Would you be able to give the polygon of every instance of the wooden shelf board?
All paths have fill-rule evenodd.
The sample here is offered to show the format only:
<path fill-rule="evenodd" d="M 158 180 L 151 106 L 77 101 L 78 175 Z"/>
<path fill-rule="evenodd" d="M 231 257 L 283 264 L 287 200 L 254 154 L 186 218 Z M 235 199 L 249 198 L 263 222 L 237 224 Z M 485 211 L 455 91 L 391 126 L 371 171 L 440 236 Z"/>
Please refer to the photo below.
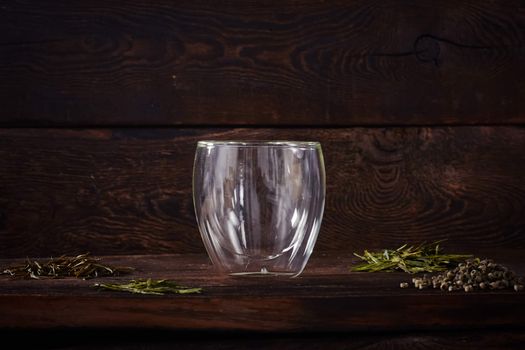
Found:
<path fill-rule="evenodd" d="M 525 294 L 508 290 L 470 293 L 445 293 L 435 290 L 399 289 L 399 282 L 410 280 L 411 276 L 401 273 L 351 273 L 348 269 L 354 259 L 347 257 L 315 256 L 300 277 L 291 279 L 237 278 L 218 276 L 205 255 L 109 256 L 103 258 L 105 263 L 137 267 L 136 271 L 130 276 L 83 281 L 76 279 L 32 280 L 13 280 L 4 276 L 0 280 L 0 327 L 13 329 L 82 328 L 137 328 L 183 330 L 305 331 L 364 331 L 439 330 L 476 329 L 490 327 L 521 327 L 525 322 Z M 171 279 L 185 285 L 204 287 L 203 294 L 154 296 L 140 295 L 98 290 L 92 287 L 95 282 L 127 280 L 131 278 Z M 525 266 L 518 264 L 520 251 L 499 252 L 499 262 L 505 263 L 522 276 L 525 271 Z M 16 260 L 0 260 L 1 266 L 8 265 Z"/>

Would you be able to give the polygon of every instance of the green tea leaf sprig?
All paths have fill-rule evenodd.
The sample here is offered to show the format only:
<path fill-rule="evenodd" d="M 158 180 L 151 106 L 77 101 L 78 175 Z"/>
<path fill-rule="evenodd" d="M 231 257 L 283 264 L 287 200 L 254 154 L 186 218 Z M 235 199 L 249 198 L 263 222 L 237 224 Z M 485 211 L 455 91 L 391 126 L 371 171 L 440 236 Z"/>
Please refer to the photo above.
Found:
<path fill-rule="evenodd" d="M 0 273 L 12 276 L 16 278 L 34 279 L 47 278 L 56 278 L 73 277 L 85 279 L 89 279 L 98 277 L 115 276 L 131 273 L 134 269 L 130 267 L 117 267 L 109 265 L 105 265 L 100 262 L 100 259 L 89 256 L 89 252 L 73 257 L 62 256 L 57 258 L 52 258 L 47 261 L 40 261 L 27 259 L 25 263 L 11 266 L 5 269 Z"/>
<path fill-rule="evenodd" d="M 179 285 L 173 281 L 165 280 L 140 279 L 136 280 L 132 280 L 128 283 L 120 284 L 98 283 L 93 286 L 97 288 L 115 291 L 128 292 L 138 294 L 163 295 L 167 293 L 178 294 L 184 294 L 201 293 L 202 288 L 191 288 Z"/>
<path fill-rule="evenodd" d="M 460 254 L 443 254 L 438 241 L 430 244 L 421 244 L 416 246 L 405 244 L 394 250 L 386 249 L 375 252 L 370 252 L 366 249 L 362 255 L 354 253 L 354 255 L 366 262 L 353 267 L 351 271 L 366 272 L 382 272 L 403 271 L 408 273 L 433 272 L 444 271 L 451 267 L 454 267 L 472 257 L 472 255 Z"/>

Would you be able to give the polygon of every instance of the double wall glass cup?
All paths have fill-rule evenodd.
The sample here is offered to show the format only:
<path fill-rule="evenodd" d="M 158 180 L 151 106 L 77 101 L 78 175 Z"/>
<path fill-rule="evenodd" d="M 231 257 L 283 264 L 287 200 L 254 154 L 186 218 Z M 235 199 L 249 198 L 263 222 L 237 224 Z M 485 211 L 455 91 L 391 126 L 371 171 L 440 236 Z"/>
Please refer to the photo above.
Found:
<path fill-rule="evenodd" d="M 209 256 L 215 266 L 223 273 L 240 276 L 298 276 L 304 269 L 315 245 L 322 219 L 325 199 L 325 172 L 321 145 L 317 142 L 265 141 L 200 141 L 197 146 L 193 174 L 193 196 L 196 216 L 201 236 Z"/>

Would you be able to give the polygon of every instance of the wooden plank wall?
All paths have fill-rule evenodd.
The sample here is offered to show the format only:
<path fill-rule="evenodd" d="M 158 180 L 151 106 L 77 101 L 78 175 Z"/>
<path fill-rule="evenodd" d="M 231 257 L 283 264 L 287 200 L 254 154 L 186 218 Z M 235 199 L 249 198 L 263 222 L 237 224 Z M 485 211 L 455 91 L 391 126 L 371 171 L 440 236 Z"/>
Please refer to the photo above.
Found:
<path fill-rule="evenodd" d="M 432 1 L 428 0 L 376 1 L 178 1 L 103 1 L 75 2 L 67 1 L 0 1 L 0 257 L 43 256 L 88 250 L 96 254 L 126 254 L 204 252 L 194 220 L 191 193 L 191 169 L 196 141 L 203 139 L 281 139 L 320 140 L 324 149 L 328 178 L 327 208 L 316 251 L 329 253 L 398 244 L 402 242 L 449 238 L 458 247 L 523 249 L 525 242 L 525 7 L 522 1 Z"/>
<path fill-rule="evenodd" d="M 94 0 L 86 2 L 48 0 L 12 2 L 0 1 L 0 97 L 2 101 L 1 123 L 5 125 L 59 125 L 63 126 L 122 125 L 235 125 L 344 125 L 521 123 L 525 118 L 525 107 L 522 101 L 525 94 L 524 39 L 525 15 L 522 1 L 407 0 L 395 1 L 345 0 L 324 2 L 316 0 L 284 1 L 222 1 L 188 0 L 120 1 Z"/>

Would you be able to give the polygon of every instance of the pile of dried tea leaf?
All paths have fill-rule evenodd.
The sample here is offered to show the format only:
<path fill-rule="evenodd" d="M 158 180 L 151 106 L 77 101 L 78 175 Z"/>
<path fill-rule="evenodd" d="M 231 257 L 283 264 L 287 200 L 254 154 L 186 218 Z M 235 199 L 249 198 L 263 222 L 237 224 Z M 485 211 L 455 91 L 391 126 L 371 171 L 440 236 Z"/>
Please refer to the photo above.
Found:
<path fill-rule="evenodd" d="M 362 255 L 353 254 L 366 262 L 352 268 L 352 271 L 365 272 L 381 272 L 404 271 L 408 273 L 431 272 L 437 272 L 447 270 L 448 268 L 456 266 L 467 259 L 472 257 L 472 255 L 458 254 L 443 254 L 439 241 L 431 244 L 421 244 L 417 246 L 409 246 L 406 244 L 394 250 L 386 249 L 376 252 L 370 252 L 366 249 Z"/>
<path fill-rule="evenodd" d="M 140 279 L 138 280 L 131 280 L 130 282 L 123 284 L 95 284 L 94 287 L 115 291 L 128 292 L 138 294 L 163 295 L 167 293 L 178 294 L 183 294 L 200 293 L 203 288 L 192 288 L 179 285 L 172 281 L 164 280 Z"/>
<path fill-rule="evenodd" d="M 74 257 L 62 256 L 58 258 L 52 258 L 46 261 L 31 260 L 27 259 L 25 263 L 8 267 L 3 270 L 0 274 L 10 275 L 16 278 L 36 279 L 45 278 L 55 278 L 74 277 L 86 279 L 115 276 L 131 273 L 134 269 L 130 267 L 118 267 L 102 264 L 99 259 L 91 257 L 86 253 Z M 138 279 L 122 284 L 114 284 L 110 283 L 100 284 L 95 284 L 94 287 L 107 290 L 128 292 L 140 294 L 163 295 L 167 293 L 180 294 L 200 293 L 203 288 L 191 288 L 179 285 L 174 282 L 166 280 Z"/>
<path fill-rule="evenodd" d="M 130 273 L 135 269 L 128 267 L 117 267 L 101 264 L 99 259 L 91 257 L 87 253 L 72 257 L 63 256 L 56 258 L 52 258 L 47 261 L 40 261 L 27 259 L 25 263 L 8 267 L 1 272 L 5 274 L 18 278 L 34 279 L 47 278 L 54 278 L 75 277 L 85 279 L 108 276 L 117 276 Z"/>
<path fill-rule="evenodd" d="M 477 258 L 468 260 L 464 263 L 461 263 L 455 268 L 434 276 L 423 275 L 423 277 L 416 277 L 412 279 L 414 286 L 419 289 L 432 288 L 438 288 L 444 291 L 460 291 L 471 292 L 475 290 L 484 290 L 513 289 L 521 292 L 524 288 L 522 279 L 516 276 L 516 274 L 504 265 L 498 264 L 488 259 L 481 260 Z M 408 288 L 408 283 L 400 283 L 400 288 Z"/>

